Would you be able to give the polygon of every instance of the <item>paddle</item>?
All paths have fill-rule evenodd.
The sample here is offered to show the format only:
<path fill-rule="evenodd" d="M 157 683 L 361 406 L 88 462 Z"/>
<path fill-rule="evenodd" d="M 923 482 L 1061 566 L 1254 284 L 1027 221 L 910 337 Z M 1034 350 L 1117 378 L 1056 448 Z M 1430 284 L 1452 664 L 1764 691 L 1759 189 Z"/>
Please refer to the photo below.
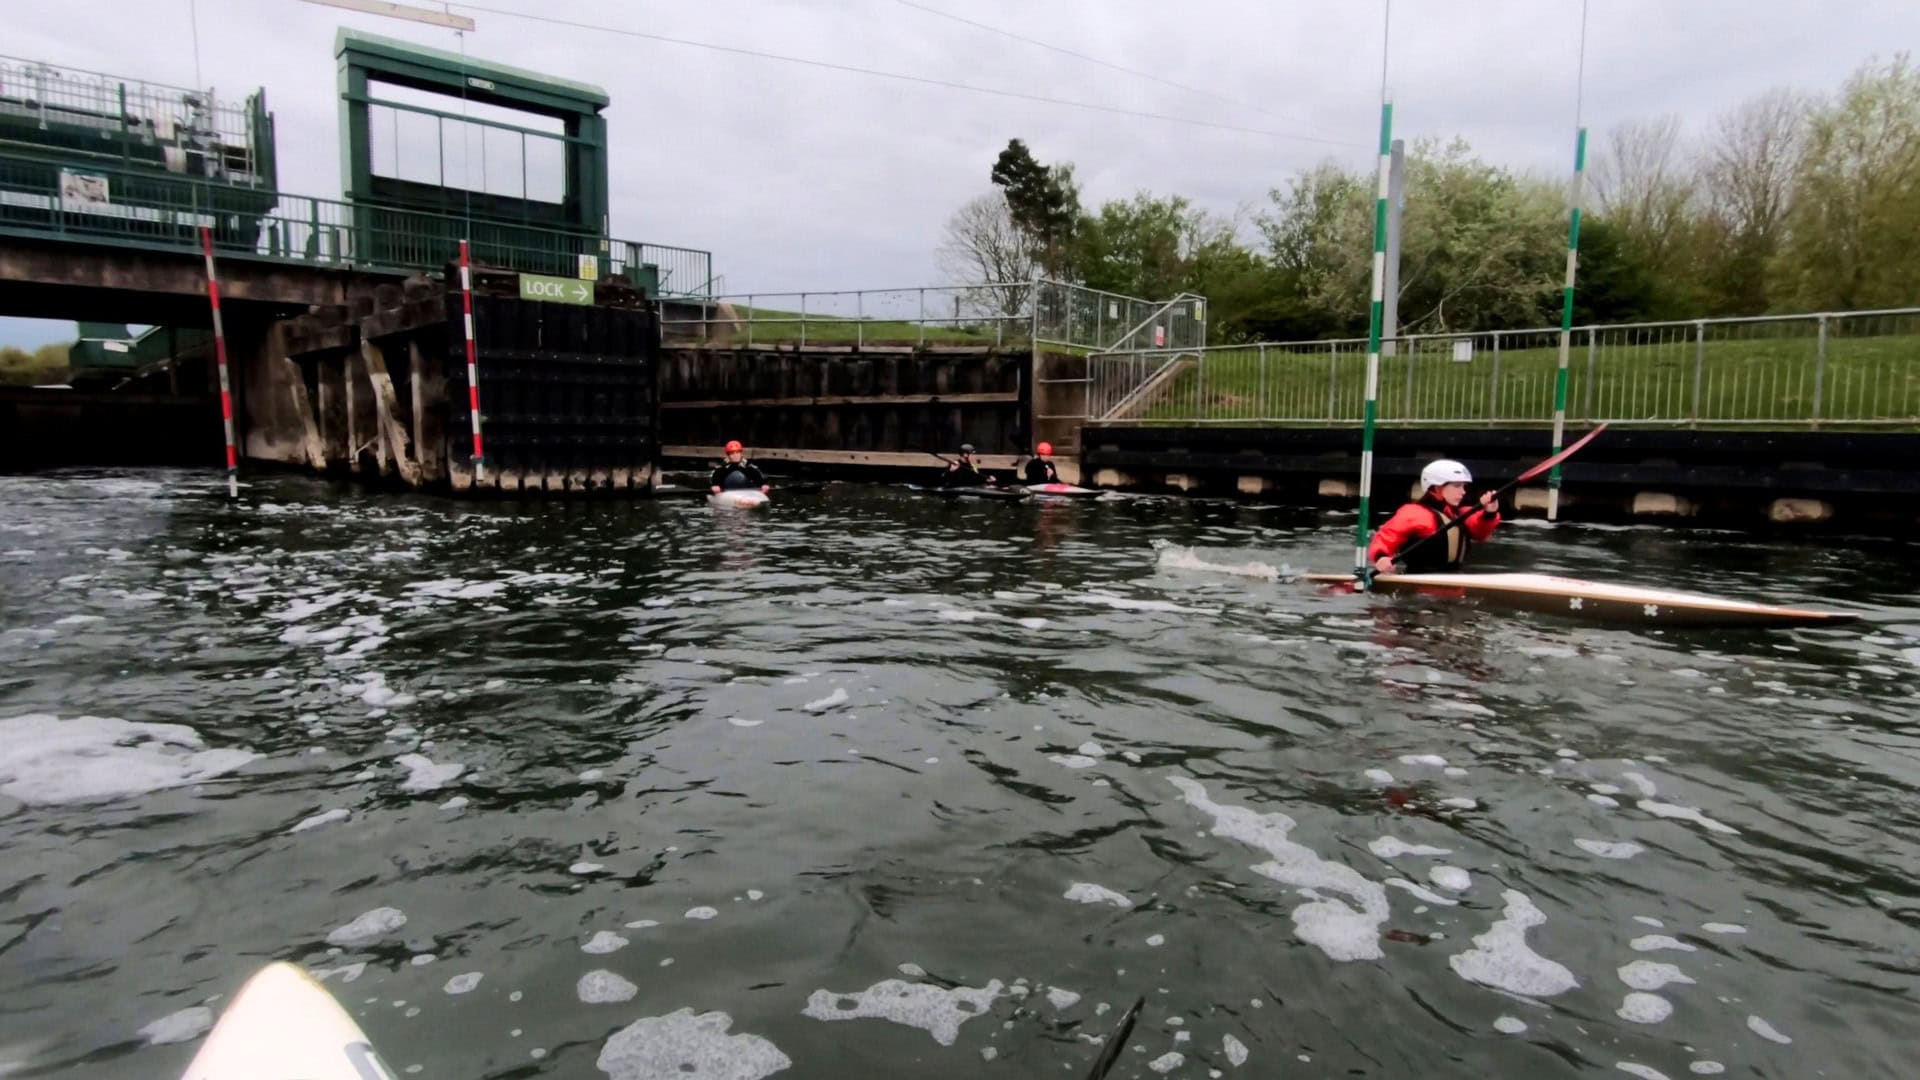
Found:
<path fill-rule="evenodd" d="M 1522 472 L 1511 480 L 1490 492 L 1496 499 L 1519 485 L 1544 473 L 1563 462 L 1607 429 L 1609 423 L 1603 422 L 1566 448 Z M 1433 533 L 1415 542 L 1394 556 L 1396 561 L 1403 560 L 1410 554 L 1424 545 L 1445 535 L 1451 529 L 1461 526 L 1476 515 L 1486 512 L 1484 506 L 1476 505 L 1467 512 L 1447 520 L 1444 525 Z M 1363 570 L 1361 577 L 1363 587 L 1370 586 L 1374 570 L 1370 562 Z"/>
<path fill-rule="evenodd" d="M 1141 996 L 1123 1015 L 1117 1029 L 1107 1042 L 1088 1075 L 1087 1080 L 1103 1080 L 1108 1074 L 1117 1060 L 1144 1004 L 1144 996 Z"/>

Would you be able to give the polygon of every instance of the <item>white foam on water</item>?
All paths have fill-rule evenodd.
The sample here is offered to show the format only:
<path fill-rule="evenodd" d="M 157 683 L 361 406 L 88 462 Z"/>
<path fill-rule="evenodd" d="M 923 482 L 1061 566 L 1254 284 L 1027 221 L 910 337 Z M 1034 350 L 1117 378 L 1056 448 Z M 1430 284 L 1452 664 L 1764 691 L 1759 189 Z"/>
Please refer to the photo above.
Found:
<path fill-rule="evenodd" d="M 342 983 L 350 983 L 358 979 L 366 971 L 367 962 L 357 962 L 334 968 L 328 968 L 316 969 L 311 972 L 314 978 L 323 982 L 336 975 L 341 976 Z M 329 953 L 336 953 L 341 950 L 333 949 Z"/>
<path fill-rule="evenodd" d="M 1463 868 L 1442 865 L 1430 867 L 1428 874 L 1429 880 L 1442 887 L 1455 892 L 1463 892 L 1471 887 L 1471 874 Z"/>
<path fill-rule="evenodd" d="M 1526 929 L 1546 924 L 1546 917 L 1525 894 L 1509 889 L 1502 893 L 1505 904 L 1502 917 L 1485 932 L 1473 938 L 1475 948 L 1448 958 L 1450 966 L 1463 979 L 1526 997 L 1550 997 L 1577 987 L 1578 982 L 1567 968 L 1534 952 L 1525 941 Z"/>
<path fill-rule="evenodd" d="M 602 769 L 588 769 L 578 774 L 577 779 L 584 782 L 590 782 L 599 780 L 605 775 Z"/>
<path fill-rule="evenodd" d="M 1737 924 L 1711 922 L 1701 925 L 1704 931 L 1715 934 L 1744 934 L 1748 932 L 1745 927 Z"/>
<path fill-rule="evenodd" d="M 746 892 L 747 899 L 751 901 L 760 901 L 765 895 L 762 890 L 749 888 Z"/>
<path fill-rule="evenodd" d="M 1603 795 L 1618 795 L 1622 789 L 1616 785 L 1605 783 L 1594 783 L 1590 785 L 1591 790 Z"/>
<path fill-rule="evenodd" d="M 970 623 L 983 618 L 990 619 L 996 617 L 990 613 L 947 608 L 936 611 L 936 617 L 943 621 Z"/>
<path fill-rule="evenodd" d="M 1170 1051 L 1148 1062 L 1148 1068 L 1156 1073 L 1165 1075 L 1182 1066 L 1185 1061 L 1184 1055 L 1176 1051 Z"/>
<path fill-rule="evenodd" d="M 802 1014 L 823 1021 L 877 1018 L 926 1031 L 940 1046 L 953 1046 L 963 1022 L 987 1013 L 994 999 L 1000 995 L 1004 985 L 996 978 L 980 989 L 958 986 L 950 989 L 889 978 L 860 992 L 842 994 L 823 989 L 813 991 Z"/>
<path fill-rule="evenodd" d="M 1435 703 L 1436 707 L 1444 710 L 1477 716 L 1492 717 L 1497 715 L 1493 709 L 1478 703 L 1448 698 L 1440 698 Z"/>
<path fill-rule="evenodd" d="M 1476 809 L 1479 805 L 1476 799 L 1469 797 L 1450 797 L 1439 800 L 1440 805 L 1452 808 L 1466 810 Z"/>
<path fill-rule="evenodd" d="M 1647 952 L 1665 950 L 1688 952 L 1697 952 L 1696 947 L 1667 935 L 1645 935 L 1632 939 L 1629 943 L 1630 948 L 1637 952 Z"/>
<path fill-rule="evenodd" d="M 718 914 L 717 909 L 709 906 L 697 906 L 686 911 L 684 917 L 691 920 L 703 921 L 715 918 Z"/>
<path fill-rule="evenodd" d="M 1694 985 L 1695 981 L 1676 966 L 1668 963 L 1643 960 L 1636 960 L 1618 968 L 1618 976 L 1625 985 L 1639 991 L 1656 991 L 1670 984 Z"/>
<path fill-rule="evenodd" d="M 850 698 L 844 688 L 836 688 L 827 696 L 805 704 L 803 707 L 806 711 L 819 712 L 845 704 Z"/>
<path fill-rule="evenodd" d="M 1425 845 L 1408 843 L 1389 835 L 1376 838 L 1368 844 L 1370 852 L 1383 859 L 1390 859 L 1403 855 L 1439 857 L 1452 854 L 1452 850 Z"/>
<path fill-rule="evenodd" d="M 1528 1030 L 1528 1025 L 1518 1018 L 1506 1015 L 1502 1015 L 1494 1021 L 1493 1026 L 1496 1030 L 1506 1034 L 1521 1034 Z"/>
<path fill-rule="evenodd" d="M 205 1034 L 212 1027 L 214 1018 L 211 1009 L 202 1004 L 185 1008 L 144 1025 L 136 1032 L 151 1046 L 169 1045 L 191 1041 Z"/>
<path fill-rule="evenodd" d="M 1064 1010 L 1069 1008 L 1080 1001 L 1083 996 L 1079 993 L 1056 987 L 1049 987 L 1046 992 L 1046 996 L 1050 1004 L 1057 1010 Z"/>
<path fill-rule="evenodd" d="M 86 614 L 75 614 L 56 619 L 53 625 L 58 626 L 66 626 L 81 625 L 105 621 L 104 617 Z"/>
<path fill-rule="evenodd" d="M 765 721 L 759 719 L 749 719 L 738 717 L 729 717 L 727 722 L 732 725 L 743 728 L 749 728 L 759 726 Z"/>
<path fill-rule="evenodd" d="M 641 919 L 626 923 L 625 927 L 629 929 L 644 929 L 656 927 L 660 924 L 656 920 L 646 919 Z"/>
<path fill-rule="evenodd" d="M 1206 614 L 1216 614 L 1218 609 L 1195 608 L 1182 606 L 1169 601 L 1126 597 L 1103 593 L 1087 593 L 1083 594 L 1068 594 L 1063 599 L 1075 603 L 1106 607 L 1123 611 Z"/>
<path fill-rule="evenodd" d="M 1169 545 L 1159 548 L 1157 563 L 1160 570 L 1179 570 L 1209 572 L 1276 582 L 1281 576 L 1281 570 L 1266 563 L 1252 560 L 1239 563 L 1225 563 L 1215 562 L 1203 557 L 1194 548 Z"/>
<path fill-rule="evenodd" d="M 1698 1075 L 1717 1075 L 1725 1072 L 1725 1067 L 1721 1063 L 1709 1060 L 1699 1060 L 1692 1062 L 1689 1066 L 1689 1070 Z"/>
<path fill-rule="evenodd" d="M 444 993 L 451 995 L 460 995 L 468 993 L 476 988 L 485 976 L 480 972 L 469 972 L 456 975 L 448 979 L 443 988 Z"/>
<path fill-rule="evenodd" d="M 437 959 L 433 954 L 427 953 L 413 955 L 410 960 L 411 965 L 417 967 L 429 965 Z"/>
<path fill-rule="evenodd" d="M 1145 943 L 1151 947 L 1159 947 L 1164 945 L 1166 939 L 1163 934 L 1156 933 L 1145 938 Z"/>
<path fill-rule="evenodd" d="M 406 588 L 422 597 L 445 599 L 481 599 L 495 597 L 505 590 L 507 581 L 471 582 L 458 578 L 449 578 L 409 583 Z"/>
<path fill-rule="evenodd" d="M 1363 772 L 1367 779 L 1377 784 L 1388 785 L 1394 783 L 1394 778 L 1391 773 L 1383 769 L 1371 768 Z"/>
<path fill-rule="evenodd" d="M 352 594 L 343 592 L 323 596 L 316 599 L 296 601 L 286 608 L 269 614 L 265 617 L 282 622 L 297 622 L 310 616 L 330 609 L 351 598 Z"/>
<path fill-rule="evenodd" d="M 1617 1062 L 1615 1067 L 1619 1071 L 1625 1072 L 1645 1080 L 1670 1080 L 1665 1074 L 1649 1066 L 1633 1062 Z"/>
<path fill-rule="evenodd" d="M 767 1039 L 751 1034 L 729 1034 L 733 1019 L 724 1012 L 695 1013 L 689 1007 L 664 1016 L 639 1019 L 616 1033 L 604 1044 L 595 1065 L 613 1080 L 760 1080 L 791 1067 L 791 1060 Z"/>
<path fill-rule="evenodd" d="M 916 963 L 910 962 L 904 962 L 896 967 L 902 974 L 912 978 L 924 978 L 927 974 L 926 970 Z"/>
<path fill-rule="evenodd" d="M 297 823 L 288 830 L 289 834 L 294 834 L 334 823 L 348 820 L 352 814 L 349 810 L 342 808 L 334 808 L 310 816 Z"/>
<path fill-rule="evenodd" d="M 608 1004 L 625 1002 L 632 999 L 637 993 L 637 985 L 613 972 L 603 969 L 596 969 L 581 976 L 576 984 L 576 995 L 579 1001 L 586 1004 Z"/>
<path fill-rule="evenodd" d="M 1465 778 L 1468 774 L 1468 770 L 1460 767 L 1449 766 L 1443 769 L 1443 774 L 1451 778 Z"/>
<path fill-rule="evenodd" d="M 1635 788 L 1641 798 L 1651 798 L 1658 793 L 1657 788 L 1652 781 L 1639 772 L 1624 772 L 1621 777 Z"/>
<path fill-rule="evenodd" d="M 1707 816 L 1697 808 L 1687 807 L 1646 799 L 1642 799 L 1635 804 L 1642 810 L 1658 817 L 1688 821 L 1702 826 L 1713 832 L 1728 835 L 1739 835 L 1738 830 Z"/>
<path fill-rule="evenodd" d="M 585 943 L 581 945 L 581 951 L 588 954 L 599 955 L 609 954 L 625 947 L 630 941 L 626 938 L 610 931 L 598 931 Z"/>
<path fill-rule="evenodd" d="M 133 723 L 114 718 L 81 716 L 66 720 L 47 714 L 28 714 L 0 720 L 0 794 L 36 805 L 73 805 L 132 797 L 221 777 L 261 758 L 245 749 L 205 749 L 199 733 L 184 725 Z"/>
<path fill-rule="evenodd" d="M 424 756 L 416 754 L 405 754 L 395 759 L 396 763 L 408 769 L 410 775 L 400 784 L 400 791 L 408 793 L 423 793 L 436 790 L 458 778 L 465 770 L 465 765 L 457 763 L 437 764 Z"/>
<path fill-rule="evenodd" d="M 1605 794 L 1591 793 L 1586 796 L 1587 800 L 1597 805 L 1609 808 L 1617 808 L 1620 804 L 1617 800 Z"/>
<path fill-rule="evenodd" d="M 1084 756 L 1097 758 L 1106 756 L 1107 750 L 1095 741 L 1088 740 L 1076 748 L 1076 753 Z"/>
<path fill-rule="evenodd" d="M 1076 754 L 1063 754 L 1059 755 L 1049 755 L 1049 760 L 1066 768 L 1073 769 L 1082 769 L 1091 767 L 1099 763 L 1097 758 Z"/>
<path fill-rule="evenodd" d="M 407 917 L 401 910 L 391 907 L 379 907 L 363 913 L 350 922 L 331 931 L 326 937 L 327 944 L 350 947 L 371 943 L 403 927 L 407 922 Z"/>
<path fill-rule="evenodd" d="M 1071 884 L 1063 895 L 1065 899 L 1085 904 L 1107 904 L 1121 908 L 1131 908 L 1134 904 L 1127 896 L 1104 886 L 1093 883 L 1076 882 Z"/>
<path fill-rule="evenodd" d="M 1042 617 L 1027 617 L 1017 620 L 1019 625 L 1030 630 L 1039 630 L 1048 625 L 1049 620 Z"/>
<path fill-rule="evenodd" d="M 1788 1045 L 1794 1042 L 1792 1038 L 1780 1032 L 1764 1019 L 1756 1015 L 1749 1015 L 1746 1022 L 1748 1029 L 1763 1038 L 1782 1045 Z"/>
<path fill-rule="evenodd" d="M 1272 860 L 1251 867 L 1255 873 L 1298 888 L 1312 890 L 1314 899 L 1292 911 L 1295 937 L 1317 947 L 1334 960 L 1380 959 L 1380 927 L 1390 914 L 1385 888 L 1344 864 L 1323 860 L 1318 853 L 1288 838 L 1296 822 L 1282 813 L 1258 814 L 1245 807 L 1217 804 L 1209 798 L 1203 785 L 1191 778 L 1176 776 L 1168 780 L 1181 791 L 1186 802 L 1214 819 L 1213 834 L 1232 839 L 1267 853 Z M 1321 896 L 1318 889 L 1348 896 L 1352 904 Z"/>
<path fill-rule="evenodd" d="M 1445 767 L 1447 762 L 1444 757 L 1433 754 L 1418 754 L 1416 755 L 1401 755 L 1398 760 L 1403 764 L 1415 766 L 1427 766 L 1439 768 Z"/>
<path fill-rule="evenodd" d="M 1403 889 L 1418 898 L 1428 903 L 1444 906 L 1457 906 L 1458 901 L 1433 892 L 1418 884 L 1401 878 L 1392 878 L 1385 881 L 1387 886 Z"/>
<path fill-rule="evenodd" d="M 1222 1049 L 1230 1064 L 1236 1068 L 1243 1066 L 1250 1057 L 1249 1049 L 1238 1039 L 1230 1033 L 1222 1035 Z"/>
<path fill-rule="evenodd" d="M 456 796 L 439 805 L 441 810 L 455 811 L 463 809 L 471 803 L 468 798 L 464 796 Z"/>
<path fill-rule="evenodd" d="M 1646 850 L 1643 846 L 1632 842 L 1620 842 L 1581 838 L 1577 838 L 1572 842 L 1583 851 L 1600 858 L 1619 860 L 1630 859 Z"/>
<path fill-rule="evenodd" d="M 580 861 L 568 866 L 568 872 L 577 875 L 587 875 L 601 872 L 605 869 L 604 865 L 589 861 Z"/>
<path fill-rule="evenodd" d="M 1619 1017 L 1632 1023 L 1647 1024 L 1661 1023 L 1671 1016 L 1673 1008 L 1670 1002 L 1654 994 L 1636 991 L 1626 995 L 1616 1013 Z"/>

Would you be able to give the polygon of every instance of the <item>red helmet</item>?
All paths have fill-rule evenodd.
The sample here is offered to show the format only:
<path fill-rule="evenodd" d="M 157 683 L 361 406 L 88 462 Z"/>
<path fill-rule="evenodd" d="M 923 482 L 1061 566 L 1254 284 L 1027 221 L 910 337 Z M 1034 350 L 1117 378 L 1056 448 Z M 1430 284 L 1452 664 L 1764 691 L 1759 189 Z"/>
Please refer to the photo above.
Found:
<path fill-rule="evenodd" d="M 1044 456 L 1050 456 L 1054 453 L 1051 443 L 1043 441 L 1037 444 L 1036 449 L 1037 454 Z"/>
<path fill-rule="evenodd" d="M 728 453 L 743 452 L 743 446 L 741 442 L 737 440 L 729 440 L 725 446 L 725 451 Z"/>

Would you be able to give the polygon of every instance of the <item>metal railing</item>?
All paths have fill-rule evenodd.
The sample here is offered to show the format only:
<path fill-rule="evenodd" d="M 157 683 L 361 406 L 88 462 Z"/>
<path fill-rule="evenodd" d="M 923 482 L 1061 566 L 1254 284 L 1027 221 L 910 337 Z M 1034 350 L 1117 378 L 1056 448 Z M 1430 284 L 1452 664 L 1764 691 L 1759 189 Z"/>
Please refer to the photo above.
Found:
<path fill-rule="evenodd" d="M 169 86 L 9 57 L 0 57 L 0 117 L 29 126 L 43 138 L 58 128 L 91 132 L 108 141 L 72 148 L 85 152 L 94 145 L 111 145 L 113 156 L 121 156 L 132 146 L 153 147 L 156 156 L 176 172 L 185 171 L 187 149 L 207 154 L 208 168 L 217 168 L 222 178 L 241 183 L 258 183 L 263 176 L 254 151 L 264 133 L 255 131 L 257 100 L 242 104 L 217 99 L 212 91 Z"/>
<path fill-rule="evenodd" d="M 1920 426 L 1920 307 L 1887 310 L 1580 327 L 1572 331 L 1567 412 L 1571 421 L 1675 427 Z M 1087 421 L 1097 423 L 1358 425 L 1362 418 L 1367 346 L 1363 338 L 1188 349 L 1142 349 L 1089 356 Z M 1546 424 L 1552 421 L 1558 362 L 1558 329 L 1402 336 L 1381 360 L 1377 416 L 1385 424 Z"/>
<path fill-rule="evenodd" d="M 1150 301 L 1047 279 L 1031 281 L 858 290 L 738 293 L 714 295 L 696 311 L 662 319 L 662 336 L 671 340 L 748 345 L 796 344 L 801 346 L 880 345 L 1038 345 L 1087 354 L 1133 341 L 1158 341 L 1164 344 L 1198 346 L 1205 342 L 1205 299 L 1189 293 L 1171 300 Z"/>
<path fill-rule="evenodd" d="M 437 270 L 452 260 L 459 239 L 470 239 L 476 264 L 524 272 L 578 276 L 583 255 L 595 258 L 598 276 L 621 274 L 637 281 L 657 271 L 659 291 L 665 295 L 694 295 L 711 280 L 711 255 L 705 251 L 619 240 L 516 223 L 297 195 L 157 173 L 91 168 L 72 170 L 48 162 L 0 155 L 0 233 L 79 240 L 90 243 L 199 252 L 198 228 L 211 227 L 221 257 L 258 259 L 320 267 L 399 273 Z M 68 179 L 78 173 L 96 180 L 78 197 Z"/>

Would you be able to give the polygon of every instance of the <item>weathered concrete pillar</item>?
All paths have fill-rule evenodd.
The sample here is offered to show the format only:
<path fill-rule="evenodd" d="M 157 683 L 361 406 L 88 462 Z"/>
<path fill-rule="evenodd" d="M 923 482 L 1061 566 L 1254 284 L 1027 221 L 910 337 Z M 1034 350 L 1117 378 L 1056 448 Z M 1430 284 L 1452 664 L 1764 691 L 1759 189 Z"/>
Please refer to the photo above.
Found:
<path fill-rule="evenodd" d="M 345 379 L 349 469 L 356 473 L 366 471 L 366 464 L 370 460 L 377 474 L 386 473 L 385 452 L 372 389 L 367 376 L 367 368 L 363 353 L 355 351 L 347 354 L 345 361 Z"/>
<path fill-rule="evenodd" d="M 1330 478 L 1324 478 L 1318 484 L 1317 493 L 1320 498 L 1358 498 L 1358 485 L 1354 482 L 1349 480 Z"/>
<path fill-rule="evenodd" d="M 306 398 L 298 367 L 285 355 L 283 341 L 269 326 L 236 320 L 228 327 L 227 340 L 229 364 L 241 389 L 235 407 L 241 456 L 251 460 L 298 464 L 308 463 L 306 419 L 298 407 Z"/>
<path fill-rule="evenodd" d="M 419 487 L 421 481 L 419 468 L 413 460 L 409 451 L 406 426 L 401 417 L 393 384 L 381 346 L 362 340 L 361 355 L 366 368 L 378 429 L 376 440 L 381 449 L 381 473 L 388 473 L 389 463 L 408 486 Z"/>
<path fill-rule="evenodd" d="M 1516 490 L 1513 497 L 1513 507 L 1519 511 L 1538 511 L 1544 513 L 1548 506 L 1550 492 L 1546 487 L 1523 487 Z M 1563 506 L 1569 505 L 1573 501 L 1564 491 L 1559 502 Z"/>
<path fill-rule="evenodd" d="M 318 423 L 326 468 L 351 468 L 346 360 L 338 356 L 325 356 L 318 363 Z"/>
<path fill-rule="evenodd" d="M 442 366 L 445 360 L 437 354 L 431 359 L 421 348 L 417 335 L 408 343 L 413 419 L 413 443 L 424 483 L 437 483 L 447 478 L 447 441 L 444 428 L 446 382 Z"/>
<path fill-rule="evenodd" d="M 1690 517 L 1697 513 L 1697 506 L 1685 496 L 1656 492 L 1640 492 L 1635 495 L 1631 505 L 1631 513 L 1637 516 L 1657 516 Z"/>
<path fill-rule="evenodd" d="M 1135 482 L 1134 478 L 1129 474 L 1113 468 L 1100 468 L 1093 473 L 1092 486 L 1102 488 L 1120 488 L 1132 486 Z"/>
<path fill-rule="evenodd" d="M 1164 479 L 1165 485 L 1176 489 L 1184 493 L 1189 492 L 1200 486 L 1197 478 L 1189 474 L 1172 473 L 1166 475 Z"/>
<path fill-rule="evenodd" d="M 1782 524 L 1821 523 L 1832 519 L 1835 512 L 1834 505 L 1824 500 L 1802 498 L 1779 498 L 1772 501 L 1768 510 L 1769 521 Z"/>
<path fill-rule="evenodd" d="M 1237 478 L 1237 490 L 1241 495 L 1256 496 L 1265 494 L 1270 485 L 1267 477 L 1254 475 L 1242 475 Z"/>

